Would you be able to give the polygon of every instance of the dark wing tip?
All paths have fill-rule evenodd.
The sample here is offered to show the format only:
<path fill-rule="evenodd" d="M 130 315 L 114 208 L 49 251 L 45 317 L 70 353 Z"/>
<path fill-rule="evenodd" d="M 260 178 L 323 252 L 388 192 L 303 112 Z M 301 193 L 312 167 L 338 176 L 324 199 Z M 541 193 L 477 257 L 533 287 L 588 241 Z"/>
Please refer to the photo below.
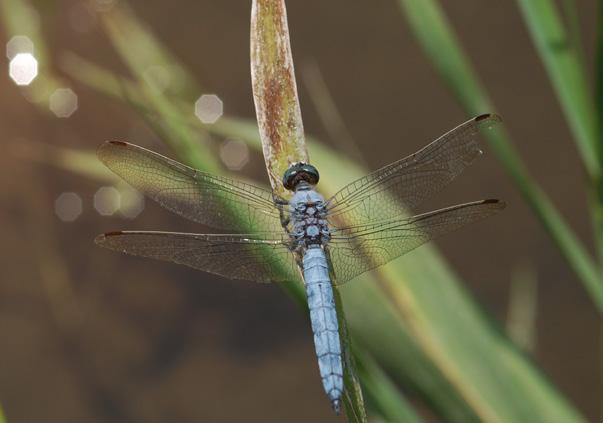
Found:
<path fill-rule="evenodd" d="M 132 145 L 128 143 L 123 141 L 105 141 L 98 147 L 97 152 L 99 152 L 108 147 L 116 146 L 119 147 L 127 147 Z"/>
<path fill-rule="evenodd" d="M 480 122 L 484 120 L 492 120 L 497 122 L 501 122 L 502 120 L 501 116 L 498 115 L 493 113 L 487 113 L 485 114 L 481 114 L 474 118 L 475 122 Z"/>
<path fill-rule="evenodd" d="M 102 235 L 105 237 L 109 237 L 114 236 L 121 235 L 125 232 L 121 231 L 110 231 L 112 232 L 108 232 Z"/>
<path fill-rule="evenodd" d="M 102 234 L 98 235 L 93 241 L 97 244 L 102 244 L 109 238 L 114 236 L 118 236 L 123 234 L 123 231 L 111 231 L 113 232 L 109 232 Z"/>
<path fill-rule="evenodd" d="M 97 157 L 104 163 L 108 166 L 106 161 L 108 157 L 110 157 L 114 152 L 114 148 L 129 148 L 132 144 L 122 141 L 105 141 L 97 148 L 96 153 Z"/>
<path fill-rule="evenodd" d="M 475 117 L 474 120 L 477 122 L 490 118 L 491 115 L 492 117 L 492 114 L 488 113 L 484 114 L 482 114 Z"/>
<path fill-rule="evenodd" d="M 487 200 L 483 200 L 483 204 L 495 204 L 499 207 L 498 208 L 502 210 L 503 209 L 506 207 L 506 203 L 504 201 L 497 199 L 485 199 Z"/>

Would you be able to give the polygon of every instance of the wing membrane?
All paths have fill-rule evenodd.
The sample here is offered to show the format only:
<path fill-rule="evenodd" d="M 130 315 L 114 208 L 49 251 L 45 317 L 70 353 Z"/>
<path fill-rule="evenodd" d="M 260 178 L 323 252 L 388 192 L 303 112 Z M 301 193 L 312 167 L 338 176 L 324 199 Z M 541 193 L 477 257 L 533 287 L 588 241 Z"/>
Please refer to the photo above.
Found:
<path fill-rule="evenodd" d="M 492 215 L 501 210 L 505 207 L 505 203 L 498 200 L 485 200 L 481 201 L 458 205 L 408 218 L 395 219 L 333 230 L 333 238 L 329 244 L 329 253 L 338 284 L 344 283 L 369 270 L 382 265 L 406 253 L 435 238 Z"/>
<path fill-rule="evenodd" d="M 488 128 L 501 121 L 499 116 L 490 114 L 479 116 L 464 123 L 445 134 L 416 153 L 393 163 L 347 185 L 328 200 L 330 215 L 348 223 L 367 223 L 371 221 L 388 219 L 400 215 L 402 209 L 412 209 L 425 199 L 439 191 L 463 171 L 481 152 L 477 137 L 481 129 Z"/>
<path fill-rule="evenodd" d="M 168 158 L 138 146 L 123 142 L 106 142 L 99 147 L 97 154 L 100 160 L 110 169 L 134 187 L 164 207 L 188 219 L 217 228 L 240 230 L 258 229 L 273 230 L 281 229 L 278 211 L 274 206 L 270 192 L 246 183 L 212 175 L 198 171 Z"/>
<path fill-rule="evenodd" d="M 97 237 L 94 241 L 100 246 L 133 255 L 146 257 L 183 264 L 197 269 L 223 276 L 227 278 L 249 280 L 260 282 L 301 281 L 301 276 L 297 267 L 295 257 L 287 248 L 287 236 L 283 233 L 211 235 L 183 233 L 140 231 L 124 231 L 104 234 Z"/>

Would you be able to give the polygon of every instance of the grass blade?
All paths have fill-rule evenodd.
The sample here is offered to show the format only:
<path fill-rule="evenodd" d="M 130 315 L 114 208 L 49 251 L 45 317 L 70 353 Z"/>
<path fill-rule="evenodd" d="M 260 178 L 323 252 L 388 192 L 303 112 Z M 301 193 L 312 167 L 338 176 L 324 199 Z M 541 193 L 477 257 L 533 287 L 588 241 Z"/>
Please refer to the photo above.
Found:
<path fill-rule="evenodd" d="M 494 109 L 486 91 L 481 84 L 439 5 L 436 0 L 398 0 L 403 14 L 407 19 L 413 33 L 423 48 L 425 53 L 449 88 L 470 116 L 490 111 Z M 599 312 L 603 314 L 603 287 L 600 282 L 601 276 L 597 267 L 585 248 L 546 195 L 532 178 L 511 144 L 509 135 L 502 129 L 488 132 L 487 139 L 493 151 L 522 194 L 524 198 L 559 249 L 586 289 Z M 588 144 L 583 142 L 585 150 Z"/>
<path fill-rule="evenodd" d="M 598 1 L 598 23 L 596 67 L 595 83 L 596 85 L 596 98 L 595 96 L 596 106 L 597 138 L 595 144 L 599 168 L 603 170 L 603 1 Z M 594 218 L 596 233 L 596 239 L 599 257 L 599 265 L 601 273 L 603 273 L 603 171 L 599 173 L 598 178 L 595 182 L 595 202 L 592 213 Z"/>
<path fill-rule="evenodd" d="M 325 81 L 318 65 L 315 61 L 309 60 L 302 68 L 302 77 L 314 107 L 323 126 L 326 130 L 330 139 L 337 144 L 340 149 L 347 152 L 352 158 L 359 162 L 364 164 L 364 158 L 352 135 L 348 130 Z"/>
<path fill-rule="evenodd" d="M 544 64 L 554 89 L 573 134 L 584 164 L 591 178 L 594 193 L 591 206 L 599 259 L 599 271 L 603 274 L 603 158 L 600 129 L 601 100 L 598 96 L 593 99 L 588 81 L 580 40 L 580 30 L 576 7 L 573 0 L 564 0 L 563 5 L 567 16 L 569 31 L 565 28 L 555 3 L 550 0 L 542 0 L 534 1 L 518 0 L 518 4 L 535 45 Z"/>
<path fill-rule="evenodd" d="M 138 20 L 130 19 L 133 13 L 131 9 L 122 1 L 118 7 L 113 7 L 103 14 L 102 22 L 115 47 L 126 64 L 133 73 L 141 76 L 146 83 L 153 86 L 162 85 L 155 74 L 160 73 L 168 76 L 169 83 L 165 85 L 165 94 L 178 96 L 192 102 L 197 99 L 193 97 L 202 90 L 195 80 L 184 69 L 177 58 L 161 45 L 144 23 Z"/>
<path fill-rule="evenodd" d="M 282 176 L 292 162 L 308 162 L 308 155 L 306 150 L 301 113 L 298 97 L 284 0 L 256 0 L 252 2 L 250 47 L 252 84 L 254 101 L 264 156 L 271 186 L 275 193 L 282 196 L 287 193 L 282 185 Z"/>
<path fill-rule="evenodd" d="M 583 46 L 579 14 L 574 0 L 563 0 L 562 3 L 563 11 L 566 17 L 568 28 L 569 42 L 573 49 L 575 50 L 580 62 L 580 66 L 584 69 L 586 69 L 586 65 L 585 54 Z"/>
<path fill-rule="evenodd" d="M 599 0 L 598 5 L 598 13 L 597 18 L 598 22 L 596 61 L 596 110 L 597 114 L 596 118 L 597 122 L 597 137 L 596 142 L 597 158 L 601 169 L 603 169 L 603 0 Z M 603 216 L 603 177 L 601 177 L 598 182 L 598 187 L 599 206 L 598 215 Z"/>
<path fill-rule="evenodd" d="M 596 133 L 596 124 L 593 101 L 578 47 L 572 41 L 572 37 L 566 30 L 562 22 L 554 2 L 550 0 L 517 0 L 524 19 L 540 56 L 544 64 L 556 94 L 572 131 L 584 164 L 591 178 L 596 179 L 601 170 L 598 161 L 595 147 Z"/>
<path fill-rule="evenodd" d="M 530 352 L 534 351 L 536 346 L 536 320 L 538 304 L 538 281 L 535 271 L 532 267 L 522 266 L 513 272 L 511 283 L 507 322 L 507 332 L 512 340 L 523 350 Z"/>
<path fill-rule="evenodd" d="M 379 414 L 383 421 L 392 422 L 418 423 L 423 420 L 414 412 L 412 407 L 406 400 L 399 395 L 392 396 L 391 393 L 396 391 L 394 384 L 380 368 L 374 359 L 367 354 L 362 357 L 362 365 L 358 367 L 359 373 L 363 375 L 365 390 L 368 404 L 375 403 L 380 405 L 373 407 L 378 410 L 383 410 Z"/>

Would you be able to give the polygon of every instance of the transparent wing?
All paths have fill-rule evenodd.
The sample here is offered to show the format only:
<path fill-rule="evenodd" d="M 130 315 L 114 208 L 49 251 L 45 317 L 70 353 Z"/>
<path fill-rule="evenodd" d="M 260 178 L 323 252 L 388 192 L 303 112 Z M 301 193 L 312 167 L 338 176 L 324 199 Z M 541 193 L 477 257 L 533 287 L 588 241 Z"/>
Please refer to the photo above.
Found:
<path fill-rule="evenodd" d="M 272 195 L 269 191 L 241 182 L 201 172 L 158 154 L 138 146 L 123 142 L 106 142 L 99 147 L 97 154 L 100 160 L 110 169 L 134 187 L 164 207 L 184 217 L 203 224 L 218 228 L 238 230 L 276 230 L 281 229 L 279 213 L 272 200 Z"/>
<path fill-rule="evenodd" d="M 133 255 L 146 257 L 183 264 L 194 268 L 229 278 L 261 282 L 302 281 L 294 255 L 286 248 L 287 236 L 283 233 L 215 235 L 143 231 L 113 232 L 98 236 L 95 240 L 97 244 L 106 248 Z"/>
<path fill-rule="evenodd" d="M 481 129 L 488 128 L 502 120 L 498 115 L 489 114 L 476 117 L 460 125 L 442 136 L 416 153 L 393 163 L 347 185 L 328 200 L 330 216 L 345 222 L 366 223 L 375 220 L 382 220 L 399 216 L 401 209 L 411 209 L 425 199 L 439 191 L 457 176 L 481 153 L 477 136 Z"/>
<path fill-rule="evenodd" d="M 336 276 L 336 284 L 341 284 L 369 270 L 382 265 L 410 251 L 431 240 L 469 224 L 483 219 L 496 213 L 505 207 L 505 203 L 498 200 L 484 200 L 481 201 L 458 205 L 408 218 L 401 218 L 333 230 L 333 236 L 328 247 L 331 263 Z"/>

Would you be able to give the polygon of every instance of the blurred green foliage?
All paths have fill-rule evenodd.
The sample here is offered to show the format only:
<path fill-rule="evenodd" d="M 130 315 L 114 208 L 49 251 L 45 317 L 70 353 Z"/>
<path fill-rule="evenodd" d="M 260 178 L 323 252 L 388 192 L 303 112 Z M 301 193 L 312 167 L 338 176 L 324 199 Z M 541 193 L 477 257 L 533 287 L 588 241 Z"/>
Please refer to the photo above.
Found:
<path fill-rule="evenodd" d="M 370 412 L 386 421 L 421 421 L 414 408 L 399 391 L 398 385 L 416 394 L 443 420 L 453 422 L 483 421 L 490 422 L 580 422 L 583 418 L 499 329 L 492 324 L 463 288 L 462 282 L 433 246 L 425 246 L 412 253 L 412 259 L 400 259 L 343 287 L 341 295 Z M 108 37 L 131 73 L 130 77 L 117 76 L 103 67 L 72 54 L 66 54 L 61 67 L 75 80 L 132 106 L 161 137 L 181 160 L 204 171 L 224 173 L 211 148 L 197 141 L 236 137 L 245 141 L 259 152 L 261 148 L 255 121 L 225 116 L 215 125 L 202 125 L 192 114 L 192 94 L 201 94 L 201 85 L 127 7 L 119 6 L 103 15 L 103 23 Z M 601 151 L 594 121 L 598 115 L 592 101 L 578 47 L 570 44 L 556 45 L 552 42 L 566 35 L 553 2 L 527 0 L 518 2 L 562 105 L 593 184 L 591 191 L 598 194 L 600 161 L 593 160 L 594 151 Z M 492 103 L 437 2 L 433 0 L 397 0 L 413 32 L 438 71 L 469 115 L 492 111 Z M 534 180 L 511 145 L 509 134 L 501 130 L 489 135 L 488 141 L 499 159 L 590 294 L 599 311 L 603 311 L 603 293 L 600 268 Z M 322 172 L 321 190 L 328 196 L 348 182 L 365 174 L 366 168 L 310 137 L 308 147 L 313 161 Z M 93 153 L 56 150 L 55 164 L 95 179 L 98 175 L 74 163 L 90 161 Z M 163 66 L 179 84 L 164 93 L 143 75 L 148 66 Z M 5 18 L 22 15 L 23 0 L 11 0 L 3 3 Z M 593 220 L 599 228 L 602 195 L 593 195 Z M 287 285 L 288 292 L 303 306 L 304 294 L 300 286 Z"/>
<path fill-rule="evenodd" d="M 593 151 L 593 103 L 589 97 L 583 64 L 579 59 L 578 46 L 567 43 L 569 39 L 561 24 L 554 3 L 546 0 L 527 0 L 520 3 L 532 35 L 542 56 L 546 59 L 544 62 L 572 129 L 588 170 L 595 176 L 598 172 Z M 426 55 L 450 90 L 470 116 L 495 110 L 492 101 L 480 81 L 450 24 L 436 0 L 398 0 L 402 11 Z M 531 176 L 511 143 L 509 134 L 504 129 L 488 132 L 486 136 L 491 148 L 522 194 L 524 198 L 584 285 L 599 311 L 603 313 L 603 277 L 601 273 L 601 264 L 596 263 L 545 193 Z"/>

